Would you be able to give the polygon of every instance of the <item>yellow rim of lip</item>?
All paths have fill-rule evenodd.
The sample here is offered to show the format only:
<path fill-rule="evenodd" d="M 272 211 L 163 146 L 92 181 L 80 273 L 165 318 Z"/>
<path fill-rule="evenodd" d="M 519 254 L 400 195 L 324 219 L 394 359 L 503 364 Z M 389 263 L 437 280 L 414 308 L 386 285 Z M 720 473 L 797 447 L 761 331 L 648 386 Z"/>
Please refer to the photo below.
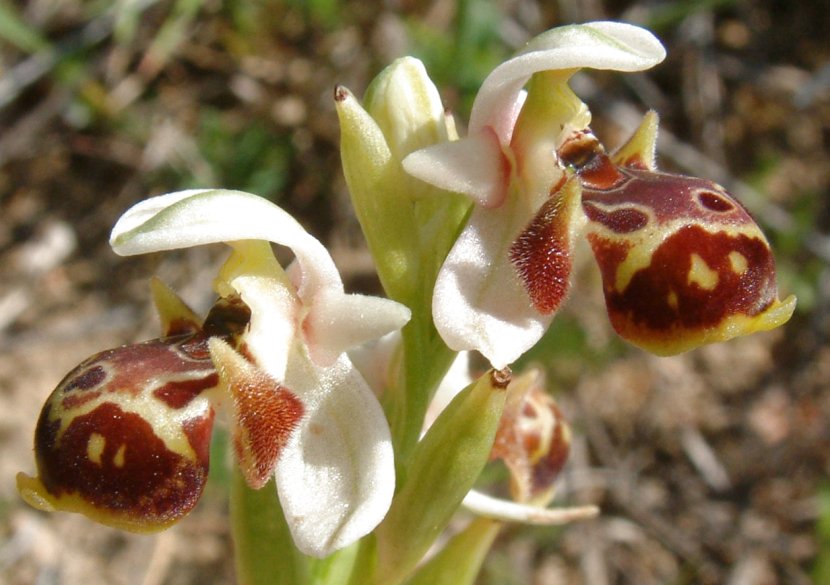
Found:
<path fill-rule="evenodd" d="M 24 501 L 35 509 L 47 512 L 63 511 L 81 514 L 98 523 L 114 528 L 130 532 L 148 534 L 157 532 L 167 528 L 181 518 L 175 517 L 162 521 L 151 521 L 141 518 L 131 518 L 124 513 L 118 514 L 93 506 L 76 493 L 66 494 L 56 497 L 49 493 L 38 477 L 32 477 L 22 472 L 17 474 L 16 480 L 18 492 Z"/>
<path fill-rule="evenodd" d="M 706 344 L 725 341 L 741 336 L 770 330 L 785 324 L 791 317 L 795 309 L 797 300 L 793 294 L 782 301 L 776 301 L 762 313 L 752 316 L 738 314 L 726 317 L 715 327 L 698 330 L 677 328 L 658 333 L 652 330 L 643 331 L 635 326 L 631 326 L 623 319 L 619 319 L 620 323 L 615 323 L 615 328 L 621 337 L 650 352 L 660 356 L 675 355 Z"/>

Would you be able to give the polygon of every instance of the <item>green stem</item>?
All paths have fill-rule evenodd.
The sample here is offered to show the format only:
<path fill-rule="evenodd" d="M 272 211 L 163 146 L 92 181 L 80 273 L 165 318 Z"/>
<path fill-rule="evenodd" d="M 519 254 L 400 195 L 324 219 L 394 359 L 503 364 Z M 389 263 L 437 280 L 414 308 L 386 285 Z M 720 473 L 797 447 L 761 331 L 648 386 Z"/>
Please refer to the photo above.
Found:
<path fill-rule="evenodd" d="M 413 321 L 402 330 L 404 354 L 402 364 L 403 369 L 398 378 L 399 387 L 394 389 L 387 394 L 386 409 L 395 448 L 396 466 L 399 471 L 404 470 L 414 448 L 420 437 L 427 408 L 439 384 L 452 364 L 456 353 L 448 349 L 438 335 L 431 322 L 431 312 L 424 315 L 414 315 Z"/>
<path fill-rule="evenodd" d="M 260 490 L 253 490 L 247 486 L 240 472 L 235 468 L 231 492 L 231 523 L 234 545 L 237 579 L 238 585 L 303 585 L 308 583 L 307 559 L 296 550 L 279 502 L 273 480 Z"/>

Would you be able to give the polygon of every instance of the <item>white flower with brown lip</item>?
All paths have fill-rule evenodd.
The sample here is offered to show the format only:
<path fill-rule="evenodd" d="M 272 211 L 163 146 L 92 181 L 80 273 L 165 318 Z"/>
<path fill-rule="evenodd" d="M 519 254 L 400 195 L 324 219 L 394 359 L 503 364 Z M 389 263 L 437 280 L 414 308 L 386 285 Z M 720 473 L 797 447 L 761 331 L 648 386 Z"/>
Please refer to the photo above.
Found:
<path fill-rule="evenodd" d="M 469 195 L 477 205 L 440 271 L 433 296 L 433 310 L 436 326 L 452 350 L 479 350 L 497 369 L 509 365 L 539 340 L 553 316 L 530 304 L 525 286 L 510 259 L 510 247 L 566 174 L 556 163 L 555 152 L 562 140 L 575 130 L 586 128 L 591 119 L 586 107 L 568 90 L 566 82 L 580 67 L 634 71 L 650 68 L 664 58 L 665 50 L 651 33 L 631 25 L 607 21 L 556 28 L 535 38 L 518 55 L 497 67 L 485 80 L 473 104 L 467 137 L 434 145 L 412 153 L 402 162 L 408 173 L 444 189 Z M 530 92 L 530 98 L 542 92 L 545 96 L 529 103 L 523 88 L 531 78 L 546 87 Z"/>
<path fill-rule="evenodd" d="M 246 478 L 253 487 L 262 486 L 272 474 L 275 478 L 281 504 L 297 547 L 306 554 L 324 556 L 347 545 L 373 530 L 389 508 L 395 485 L 393 454 L 388 425 L 376 398 L 344 352 L 348 349 L 402 327 L 410 317 L 408 308 L 387 299 L 345 293 L 339 273 L 326 249 L 283 210 L 258 196 L 229 190 L 191 190 L 154 197 L 129 209 L 113 228 L 111 243 L 117 254 L 133 255 L 221 242 L 228 243 L 234 250 L 217 278 L 216 289 L 222 297 L 237 296 L 251 309 L 250 325 L 238 340 L 239 353 L 221 339 L 210 339 L 210 350 L 222 384 L 233 399 L 237 449 Z M 267 440 L 269 420 L 256 420 L 256 412 L 245 412 L 246 405 L 257 404 L 257 380 L 263 376 L 294 394 L 302 404 L 303 416 L 279 452 L 258 446 L 257 437 Z M 269 241 L 291 248 L 297 259 L 287 272 L 276 262 Z"/>

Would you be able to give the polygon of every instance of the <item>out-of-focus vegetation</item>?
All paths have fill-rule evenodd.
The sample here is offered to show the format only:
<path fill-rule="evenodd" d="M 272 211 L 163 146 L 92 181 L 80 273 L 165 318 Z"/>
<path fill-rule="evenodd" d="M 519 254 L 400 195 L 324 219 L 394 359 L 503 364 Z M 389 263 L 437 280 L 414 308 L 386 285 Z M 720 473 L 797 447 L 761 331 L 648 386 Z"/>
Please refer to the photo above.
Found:
<path fill-rule="evenodd" d="M 830 5 L 767 0 L 647 1 L 438 0 L 370 3 L 359 0 L 134 0 L 104 1 L 0 0 L 0 429 L 0 581 L 11 583 L 232 583 L 222 480 L 193 516 L 166 534 L 150 539 L 125 536 L 70 516 L 45 516 L 23 507 L 13 488 L 16 470 L 31 470 L 31 434 L 40 404 L 68 368 L 102 347 L 155 332 L 144 278 L 155 271 L 201 308 L 210 302 L 209 266 L 221 250 L 127 260 L 116 258 L 105 245 L 110 226 L 127 206 L 151 194 L 200 185 L 250 190 L 281 203 L 330 246 L 352 289 L 377 288 L 341 176 L 332 89 L 339 82 L 360 94 L 379 70 L 397 56 L 412 54 L 423 59 L 462 128 L 477 88 L 488 72 L 528 38 L 554 25 L 609 18 L 650 26 L 668 46 L 665 64 L 642 75 L 584 74 L 573 82 L 594 113 L 594 129 L 610 149 L 622 142 L 647 107 L 660 112 L 663 130 L 658 156 L 663 167 L 719 180 L 742 199 L 765 227 L 777 252 L 782 290 L 799 295 L 799 312 L 785 329 L 669 359 L 650 358 L 616 340 L 607 326 L 595 269 L 586 261 L 576 277 L 575 294 L 545 340 L 522 362 L 541 364 L 575 429 L 574 452 L 560 489 L 562 501 L 599 503 L 602 519 L 562 530 L 507 529 L 484 567 L 482 584 L 726 583 L 730 585 L 828 583 L 827 475 L 830 470 L 830 238 Z M 499 484 L 496 469 L 486 477 Z"/>

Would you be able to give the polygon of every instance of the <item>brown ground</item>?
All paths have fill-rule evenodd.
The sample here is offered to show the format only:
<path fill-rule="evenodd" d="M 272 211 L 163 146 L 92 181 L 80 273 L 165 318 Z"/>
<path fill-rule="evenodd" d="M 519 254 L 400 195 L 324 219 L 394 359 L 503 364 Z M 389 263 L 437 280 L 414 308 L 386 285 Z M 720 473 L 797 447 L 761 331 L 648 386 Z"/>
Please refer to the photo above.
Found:
<path fill-rule="evenodd" d="M 210 303 L 210 281 L 220 250 L 202 250 L 134 260 L 117 259 L 105 243 L 111 224 L 128 205 L 148 195 L 193 185 L 233 186 L 273 197 L 328 244 L 353 289 L 373 288 L 371 268 L 349 209 L 337 152 L 338 131 L 330 93 L 335 82 L 361 92 L 383 63 L 410 51 L 423 56 L 434 72 L 448 105 L 463 113 L 476 84 L 497 60 L 532 34 L 558 24 L 606 17 L 650 23 L 669 48 L 670 60 L 645 77 L 593 75 L 574 82 L 595 113 L 595 129 L 610 147 L 618 143 L 647 106 L 660 111 L 664 128 L 660 164 L 718 180 L 733 190 L 763 223 L 778 253 L 781 290 L 799 295 L 799 312 L 784 329 L 670 358 L 655 358 L 624 346 L 610 335 L 591 266 L 581 271 L 575 295 L 545 348 L 531 356 L 551 369 L 550 383 L 575 426 L 574 450 L 560 489 L 562 501 L 599 503 L 602 518 L 561 530 L 509 528 L 498 542 L 479 581 L 484 584 L 605 584 L 722 583 L 733 585 L 830 583 L 830 504 L 830 458 L 830 268 L 830 42 L 826 32 L 830 11 L 824 2 L 722 1 L 711 12 L 686 2 L 537 2 L 526 0 L 463 3 L 468 12 L 445 0 L 388 2 L 380 10 L 361 3 L 295 3 L 145 2 L 134 17 L 122 10 L 117 23 L 84 2 L 38 0 L 14 6 L 42 42 L 0 31 L 0 551 L 0 583 L 19 584 L 194 584 L 234 582 L 222 482 L 217 480 L 192 516 L 161 536 L 136 537 L 99 527 L 73 515 L 43 515 L 22 504 L 13 486 L 16 471 L 32 472 L 31 436 L 41 403 L 65 372 L 85 357 L 109 346 L 155 335 L 145 278 L 156 273 L 202 310 Z"/>

